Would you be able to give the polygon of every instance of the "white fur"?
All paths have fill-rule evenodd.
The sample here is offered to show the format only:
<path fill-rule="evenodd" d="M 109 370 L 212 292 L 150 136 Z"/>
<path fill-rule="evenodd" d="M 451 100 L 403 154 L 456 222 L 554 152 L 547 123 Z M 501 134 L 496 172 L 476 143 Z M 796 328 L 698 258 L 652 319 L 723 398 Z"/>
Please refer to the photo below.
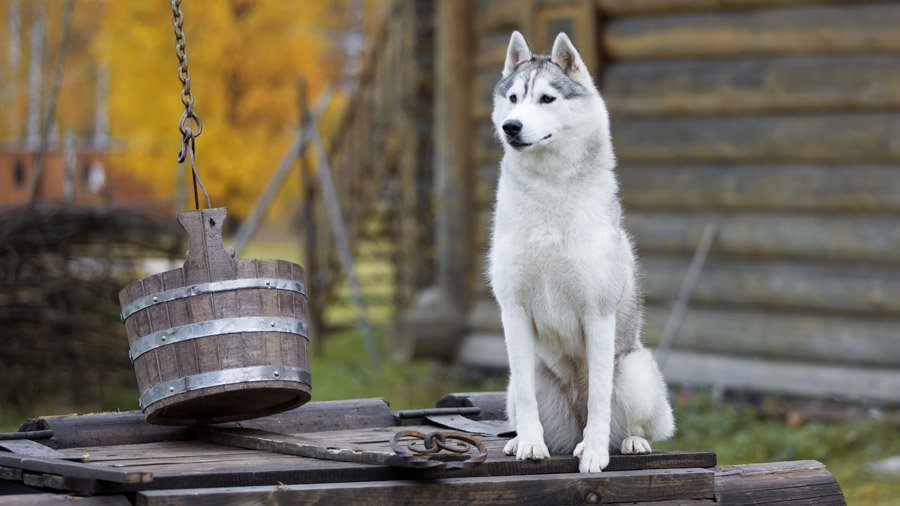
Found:
<path fill-rule="evenodd" d="M 649 453 L 649 441 L 667 438 L 675 431 L 664 382 L 652 354 L 641 346 L 638 336 L 617 338 L 617 328 L 624 336 L 626 323 L 640 322 L 640 299 L 635 257 L 629 235 L 623 230 L 607 110 L 575 48 L 564 34 L 559 34 L 550 57 L 569 77 L 590 89 L 590 93 L 568 101 L 560 97 L 551 103 L 539 103 L 543 94 L 560 95 L 538 71 L 523 73 L 505 95 L 496 95 L 492 120 L 499 133 L 504 122 L 514 119 L 522 122 L 521 140 L 532 145 L 517 150 L 505 141 L 489 259 L 489 278 L 501 311 L 510 367 L 508 415 L 518 434 L 504 450 L 520 459 L 544 459 L 552 452 L 570 452 L 579 457 L 581 472 L 598 472 L 608 464 L 610 446 L 625 453 Z M 502 76 L 512 76 L 518 64 L 533 57 L 518 31 L 512 37 Z M 516 104 L 508 98 L 517 93 Z"/>

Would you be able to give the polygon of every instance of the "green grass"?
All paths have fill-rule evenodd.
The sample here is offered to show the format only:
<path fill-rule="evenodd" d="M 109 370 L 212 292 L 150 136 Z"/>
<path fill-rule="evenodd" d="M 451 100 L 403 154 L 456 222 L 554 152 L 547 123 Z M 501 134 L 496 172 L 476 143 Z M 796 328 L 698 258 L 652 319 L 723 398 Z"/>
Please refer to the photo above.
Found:
<path fill-rule="evenodd" d="M 715 451 L 721 464 L 813 459 L 825 463 L 841 485 L 849 504 L 868 505 L 900 505 L 900 481 L 874 475 L 866 470 L 867 464 L 891 456 L 900 454 L 900 428 L 887 420 L 866 420 L 835 423 L 811 422 L 795 426 L 788 425 L 783 420 L 760 417 L 752 407 L 714 402 L 707 396 L 702 395 L 684 399 L 677 399 L 675 403 L 678 433 L 675 439 L 656 445 L 659 450 L 674 450 Z"/>

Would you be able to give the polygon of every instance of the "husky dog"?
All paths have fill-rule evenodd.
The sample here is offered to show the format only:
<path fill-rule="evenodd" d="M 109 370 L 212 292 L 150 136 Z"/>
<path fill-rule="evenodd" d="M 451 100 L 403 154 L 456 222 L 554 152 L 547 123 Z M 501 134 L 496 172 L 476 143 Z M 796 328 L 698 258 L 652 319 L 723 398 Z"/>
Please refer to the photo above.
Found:
<path fill-rule="evenodd" d="M 576 49 L 564 33 L 559 34 L 549 55 L 533 55 L 521 33 L 512 33 L 500 82 L 495 87 L 492 121 L 503 142 L 504 155 L 501 163 L 489 261 L 489 279 L 500 308 L 511 373 L 507 396 L 507 415 L 518 434 L 503 450 L 519 459 L 545 459 L 552 453 L 571 453 L 580 459 L 580 472 L 599 472 L 608 465 L 610 446 L 626 454 L 651 452 L 649 441 L 667 439 L 675 430 L 665 384 L 652 353 L 641 344 L 642 304 L 637 264 L 630 237 L 623 228 L 607 109 Z"/>

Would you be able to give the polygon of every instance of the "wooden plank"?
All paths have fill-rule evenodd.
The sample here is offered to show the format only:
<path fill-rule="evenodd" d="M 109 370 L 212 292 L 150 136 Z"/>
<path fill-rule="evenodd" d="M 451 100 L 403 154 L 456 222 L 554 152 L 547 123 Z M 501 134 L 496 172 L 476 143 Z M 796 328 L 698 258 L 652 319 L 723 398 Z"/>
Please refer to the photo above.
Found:
<path fill-rule="evenodd" d="M 760 358 L 807 360 L 821 363 L 862 366 L 897 367 L 900 363 L 900 337 L 896 334 L 900 325 L 900 319 L 869 318 L 857 318 L 841 316 L 734 309 L 692 307 L 687 311 L 676 340 L 676 346 L 681 350 Z M 670 312 L 667 305 L 649 305 L 645 312 L 644 338 L 647 344 L 656 346 Z"/>
<path fill-rule="evenodd" d="M 634 211 L 626 214 L 627 228 L 635 239 L 638 249 L 643 254 L 691 254 L 697 245 L 704 226 L 714 219 L 719 226 L 714 245 L 715 253 L 718 258 L 726 257 L 796 259 L 813 262 L 830 261 L 851 261 L 895 264 L 900 262 L 900 228 L 895 217 L 877 216 L 820 215 L 776 213 L 756 214 L 689 213 Z"/>
<path fill-rule="evenodd" d="M 863 212 L 893 214 L 900 212 L 900 180 L 897 166 L 768 164 L 764 165 L 732 164 L 716 164 L 670 165 L 666 162 L 648 165 L 626 164 L 617 169 L 626 209 L 713 210 L 807 211 L 857 213 Z"/>
<path fill-rule="evenodd" d="M 672 384 L 722 388 L 727 390 L 776 393 L 806 397 L 824 397 L 859 402 L 895 404 L 900 403 L 900 392 L 896 387 L 900 382 L 900 371 L 894 368 L 857 367 L 824 365 L 782 360 L 764 360 L 757 358 L 741 358 L 717 354 L 680 351 L 676 349 L 670 353 L 664 372 L 668 382 Z"/>
<path fill-rule="evenodd" d="M 56 505 L 101 506 L 130 506 L 131 504 L 124 495 L 106 496 L 77 496 L 62 494 L 39 493 L 33 494 L 3 495 L 2 501 L 5 506 L 33 506 Z"/>
<path fill-rule="evenodd" d="M 324 460 L 375 465 L 393 465 L 402 463 L 390 448 L 379 451 L 372 449 L 364 450 L 348 442 L 342 441 L 335 441 L 330 445 L 323 444 L 316 439 L 298 435 L 286 435 L 252 429 L 221 429 L 204 427 L 197 429 L 199 439 L 203 441 L 242 448 Z"/>
<path fill-rule="evenodd" d="M 613 19 L 608 23 L 603 39 L 603 46 L 613 59 L 670 58 L 771 54 L 817 54 L 900 51 L 900 34 L 895 28 L 900 25 L 900 5 L 885 3 L 872 4 L 802 6 L 741 11 L 649 16 Z"/>
<path fill-rule="evenodd" d="M 692 304 L 724 306 L 746 306 L 817 311 L 833 314 L 886 315 L 900 315 L 900 269 L 828 265 L 809 265 L 802 263 L 774 262 L 749 262 L 710 260 L 705 266 L 692 298 Z M 674 300 L 689 263 L 688 258 L 656 257 L 645 256 L 643 263 L 647 301 L 666 302 Z"/>
<path fill-rule="evenodd" d="M 633 15 L 716 10 L 741 10 L 755 8 L 804 5 L 809 4 L 822 4 L 830 0 L 596 0 L 597 6 L 606 14 L 613 16 L 629 16 Z"/>
<path fill-rule="evenodd" d="M 194 428 L 162 426 L 147 423 L 141 412 L 126 412 L 52 417 L 26 420 L 19 430 L 53 430 L 52 446 L 59 449 L 79 447 L 147 443 L 165 441 L 182 441 L 195 439 Z M 339 401 L 313 402 L 283 413 L 224 425 L 230 427 L 244 427 L 277 432 L 310 432 L 368 427 L 393 426 L 395 422 L 388 405 L 382 398 Z"/>
<path fill-rule="evenodd" d="M 842 492 L 833 475 L 821 465 L 814 461 L 804 461 L 799 463 L 808 465 L 783 465 L 788 463 L 777 463 L 728 466 L 723 466 L 716 471 L 715 485 L 717 502 L 738 505 L 761 504 L 845 504 Z"/>
<path fill-rule="evenodd" d="M 629 117 L 716 115 L 803 112 L 819 113 L 833 111 L 881 110 L 900 107 L 900 55 L 855 55 L 849 56 L 841 55 L 730 59 L 726 61 L 695 60 L 667 62 L 625 62 L 608 66 L 604 72 L 601 88 L 614 122 Z"/>
<path fill-rule="evenodd" d="M 900 162 L 900 143 L 895 142 L 900 136 L 900 113 L 877 113 L 855 114 L 842 114 L 677 118 L 620 120 L 613 125 L 612 132 L 615 139 L 615 149 L 621 163 L 651 163 L 753 161 L 777 162 L 781 161 L 843 163 Z"/>
<path fill-rule="evenodd" d="M 363 501 L 371 505 L 416 504 L 466 504 L 479 503 L 502 504 L 520 504 L 525 501 L 540 504 L 567 504 L 598 501 L 613 502 L 711 498 L 714 472 L 702 469 L 625 471 L 586 475 L 574 473 L 513 477 L 452 478 L 429 481 L 393 481 L 235 488 L 231 489 L 193 489 L 178 491 L 173 490 L 141 492 L 137 496 L 137 505 L 172 505 L 189 503 L 199 506 L 231 502 L 269 500 L 273 497 L 282 502 L 315 502 L 335 504 Z"/>
<path fill-rule="evenodd" d="M 16 468 L 27 471 L 59 475 L 74 479 L 99 480 L 114 483 L 126 484 L 147 483 L 153 481 L 153 474 L 144 472 L 124 471 L 87 463 L 75 463 L 62 460 L 32 457 L 24 457 L 0 453 L 0 466 Z"/>
<path fill-rule="evenodd" d="M 55 450 L 39 442 L 26 439 L 0 441 L 0 449 L 8 451 L 18 455 L 32 457 L 55 458 L 67 458 L 66 456 Z"/>

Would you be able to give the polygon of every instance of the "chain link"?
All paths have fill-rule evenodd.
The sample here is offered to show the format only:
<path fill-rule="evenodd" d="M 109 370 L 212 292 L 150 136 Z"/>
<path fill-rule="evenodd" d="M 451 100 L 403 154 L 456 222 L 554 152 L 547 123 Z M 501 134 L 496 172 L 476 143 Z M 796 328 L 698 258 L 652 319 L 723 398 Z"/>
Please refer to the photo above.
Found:
<path fill-rule="evenodd" d="M 179 130 L 182 135 L 181 147 L 177 155 L 177 162 L 184 163 L 189 157 L 191 166 L 194 189 L 195 205 L 199 210 L 198 183 L 202 190 L 208 207 L 212 207 L 208 193 L 197 171 L 195 157 L 195 139 L 202 133 L 202 122 L 195 112 L 193 106 L 194 101 L 190 85 L 191 78 L 189 70 L 184 29 L 184 17 L 180 7 L 182 0 L 171 0 L 172 21 L 175 37 L 176 56 L 178 60 L 178 78 L 182 85 L 181 100 L 185 108 L 179 121 Z"/>
<path fill-rule="evenodd" d="M 178 78 L 182 85 L 181 100 L 185 109 L 179 122 L 179 130 L 183 137 L 182 148 L 178 155 L 178 162 L 184 162 L 187 155 L 186 151 L 190 140 L 199 136 L 202 131 L 202 123 L 192 107 L 194 102 L 190 84 L 191 78 L 188 65 L 185 36 L 183 28 L 184 24 L 184 17 L 180 6 L 182 0 L 171 0 L 173 20 L 173 27 L 176 41 L 175 46 L 177 59 L 179 64 L 178 71 Z"/>

